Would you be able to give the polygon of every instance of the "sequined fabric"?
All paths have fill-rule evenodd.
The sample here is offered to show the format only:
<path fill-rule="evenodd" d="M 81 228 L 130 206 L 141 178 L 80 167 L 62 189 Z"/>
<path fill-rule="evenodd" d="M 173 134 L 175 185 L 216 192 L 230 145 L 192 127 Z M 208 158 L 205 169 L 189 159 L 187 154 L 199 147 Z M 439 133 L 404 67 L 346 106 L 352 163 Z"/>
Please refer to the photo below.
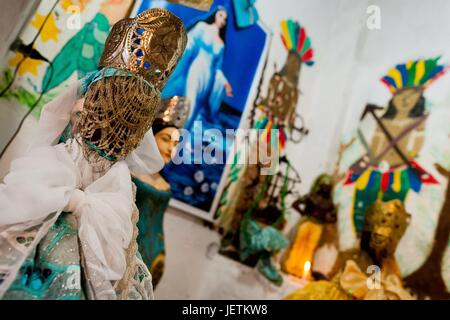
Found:
<path fill-rule="evenodd" d="M 47 233 L 24 262 L 15 280 L 5 295 L 3 299 L 28 300 L 32 299 L 45 300 L 79 300 L 85 298 L 82 285 L 81 276 L 79 242 L 77 236 L 77 222 L 74 216 L 68 213 L 62 213 Z M 17 241 L 30 241 L 29 237 L 24 235 L 17 238 Z"/>
<path fill-rule="evenodd" d="M 62 213 L 46 234 L 32 251 L 21 267 L 15 280 L 3 297 L 6 300 L 79 300 L 96 298 L 84 280 L 85 276 L 84 272 L 82 251 L 80 249 L 81 244 L 78 238 L 77 223 L 75 216 L 69 213 Z M 144 300 L 153 299 L 152 278 L 137 249 L 136 241 L 134 240 L 128 249 L 129 255 L 127 263 L 127 271 L 122 280 L 115 285 L 115 294 L 119 299 L 130 300 Z M 9 239 L 27 245 L 34 240 L 34 235 L 24 233 L 14 239 Z M 136 220 L 138 214 L 136 209 Z"/>

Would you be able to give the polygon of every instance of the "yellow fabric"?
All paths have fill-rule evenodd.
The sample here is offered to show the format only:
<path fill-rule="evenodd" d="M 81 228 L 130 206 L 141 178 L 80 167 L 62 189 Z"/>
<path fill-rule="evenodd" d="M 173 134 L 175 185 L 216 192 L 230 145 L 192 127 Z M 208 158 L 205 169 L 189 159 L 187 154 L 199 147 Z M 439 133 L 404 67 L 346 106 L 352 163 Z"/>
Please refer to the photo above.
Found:
<path fill-rule="evenodd" d="M 345 290 L 350 294 L 358 299 L 363 299 L 366 294 L 368 290 L 367 283 L 367 278 L 366 274 L 362 273 L 357 264 L 353 261 L 349 259 L 346 264 L 344 271 L 340 277 L 340 281 L 341 287 Z"/>
<path fill-rule="evenodd" d="M 381 281 L 379 289 L 369 289 L 368 281 L 369 279 L 366 274 L 362 272 L 357 264 L 352 260 L 348 260 L 346 263 L 345 269 L 340 277 L 339 282 L 341 286 L 344 290 L 358 299 L 365 300 L 413 300 L 413 298 L 403 287 L 400 278 L 394 274 L 386 274 L 385 272 L 381 272 Z"/>
<path fill-rule="evenodd" d="M 351 297 L 347 295 L 341 290 L 337 284 L 332 282 L 328 281 L 321 280 L 321 281 L 310 282 L 304 287 L 290 294 L 283 299 L 286 300 L 351 300 Z"/>
<path fill-rule="evenodd" d="M 369 289 L 368 276 L 362 272 L 358 265 L 352 260 L 348 260 L 342 273 L 337 276 L 334 281 L 326 281 L 324 280 L 311 282 L 302 288 L 290 294 L 283 299 L 288 300 L 350 300 L 354 299 L 365 300 L 411 300 L 415 299 L 403 288 L 400 278 L 393 273 L 382 271 L 380 289 Z"/>
<path fill-rule="evenodd" d="M 313 256 L 320 240 L 323 229 L 323 225 L 307 220 L 300 223 L 297 230 L 296 236 L 289 250 L 285 256 L 281 266 L 283 271 L 298 277 L 303 277 L 305 264 L 308 260 L 312 264 Z"/>

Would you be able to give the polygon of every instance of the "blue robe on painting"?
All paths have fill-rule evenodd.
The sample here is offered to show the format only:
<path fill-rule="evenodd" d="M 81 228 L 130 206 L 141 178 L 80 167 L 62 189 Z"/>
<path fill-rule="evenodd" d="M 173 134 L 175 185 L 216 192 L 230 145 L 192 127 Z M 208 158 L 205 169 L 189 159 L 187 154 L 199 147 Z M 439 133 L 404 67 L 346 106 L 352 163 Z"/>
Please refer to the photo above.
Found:
<path fill-rule="evenodd" d="M 191 113 L 185 128 L 189 130 L 194 122 L 201 112 L 206 116 L 210 118 L 217 114 L 225 94 L 225 85 L 227 81 L 221 69 L 222 67 L 225 46 L 223 42 L 217 40 L 214 35 L 208 32 L 209 25 L 201 20 L 188 32 L 188 43 L 185 51 L 181 59 L 162 92 L 162 98 L 169 98 L 175 96 L 184 96 L 188 98 L 191 104 Z"/>

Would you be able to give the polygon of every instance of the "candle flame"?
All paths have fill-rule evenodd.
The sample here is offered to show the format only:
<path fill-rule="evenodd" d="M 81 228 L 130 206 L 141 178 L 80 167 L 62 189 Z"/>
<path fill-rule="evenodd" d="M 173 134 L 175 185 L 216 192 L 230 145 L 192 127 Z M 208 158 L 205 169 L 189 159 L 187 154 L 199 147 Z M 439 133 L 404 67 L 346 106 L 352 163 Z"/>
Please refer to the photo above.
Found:
<path fill-rule="evenodd" d="M 304 272 L 306 273 L 310 271 L 311 267 L 311 263 L 310 261 L 306 261 L 304 265 Z"/>

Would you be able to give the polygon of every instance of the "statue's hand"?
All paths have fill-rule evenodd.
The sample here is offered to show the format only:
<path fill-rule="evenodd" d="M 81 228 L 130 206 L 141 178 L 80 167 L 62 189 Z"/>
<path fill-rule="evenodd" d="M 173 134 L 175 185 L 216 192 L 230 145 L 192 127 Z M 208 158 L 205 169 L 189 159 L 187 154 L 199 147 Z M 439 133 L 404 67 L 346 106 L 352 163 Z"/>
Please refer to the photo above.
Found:
<path fill-rule="evenodd" d="M 229 82 L 226 82 L 224 86 L 225 86 L 226 95 L 229 97 L 232 97 L 233 95 L 233 91 L 231 85 L 230 86 Z"/>

